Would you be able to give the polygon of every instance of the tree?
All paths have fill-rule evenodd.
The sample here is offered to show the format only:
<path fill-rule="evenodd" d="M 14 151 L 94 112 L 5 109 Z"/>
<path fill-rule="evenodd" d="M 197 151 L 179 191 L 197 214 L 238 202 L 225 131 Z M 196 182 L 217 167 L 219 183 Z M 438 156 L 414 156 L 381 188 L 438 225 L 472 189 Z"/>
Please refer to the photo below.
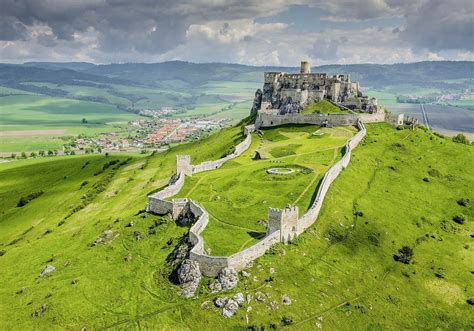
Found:
<path fill-rule="evenodd" d="M 102 153 L 102 148 L 100 147 L 98 147 L 97 150 L 98 153 Z"/>
<path fill-rule="evenodd" d="M 38 155 L 34 152 L 31 152 L 30 155 L 30 157 L 36 158 L 37 156 Z"/>
<path fill-rule="evenodd" d="M 27 157 L 26 153 L 25 152 L 21 152 L 21 158 L 26 159 Z"/>
<path fill-rule="evenodd" d="M 53 152 L 56 157 L 58 154 L 58 150 L 54 150 L 54 152 Z"/>
<path fill-rule="evenodd" d="M 394 256 L 395 261 L 397 261 L 406 264 L 410 264 L 413 256 L 413 249 L 408 246 L 403 246 L 402 248 L 398 250 L 399 254 Z"/>
<path fill-rule="evenodd" d="M 12 159 L 16 158 L 16 153 L 12 153 L 11 156 Z"/>
<path fill-rule="evenodd" d="M 44 150 L 40 150 L 38 154 L 40 154 L 38 155 L 44 157 L 45 155 L 45 151 Z"/>
<path fill-rule="evenodd" d="M 52 150 L 48 150 L 48 156 L 52 156 L 54 154 Z"/>
<path fill-rule="evenodd" d="M 75 151 L 73 149 L 70 153 L 70 155 L 76 155 Z"/>
<path fill-rule="evenodd" d="M 86 118 L 83 118 L 82 121 L 83 124 L 87 124 L 88 122 Z"/>

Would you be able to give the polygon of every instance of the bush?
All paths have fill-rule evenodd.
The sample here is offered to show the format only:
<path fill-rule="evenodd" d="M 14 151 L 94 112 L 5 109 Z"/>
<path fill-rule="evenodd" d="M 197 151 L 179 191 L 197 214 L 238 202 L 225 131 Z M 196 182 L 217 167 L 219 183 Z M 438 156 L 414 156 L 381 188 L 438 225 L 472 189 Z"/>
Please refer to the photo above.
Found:
<path fill-rule="evenodd" d="M 394 255 L 394 260 L 405 264 L 409 264 L 412 262 L 411 260 L 413 256 L 413 249 L 408 246 L 403 246 L 402 248 L 398 250 L 399 254 L 398 255 Z"/>
<path fill-rule="evenodd" d="M 467 207 L 469 203 L 470 200 L 465 198 L 462 198 L 457 201 L 457 202 L 460 206 Z"/>
<path fill-rule="evenodd" d="M 22 207 L 29 203 L 31 201 L 37 198 L 43 194 L 45 192 L 41 191 L 37 191 L 39 192 L 34 192 L 25 197 L 21 197 L 17 204 L 17 207 Z"/>
<path fill-rule="evenodd" d="M 463 134 L 462 135 L 461 133 L 452 138 L 452 140 L 453 142 L 458 143 L 469 145 L 470 143 L 469 139 Z"/>
<path fill-rule="evenodd" d="M 462 215 L 457 215 L 452 218 L 453 221 L 458 224 L 464 224 L 465 220 L 465 219 L 464 215 L 460 214 Z"/>

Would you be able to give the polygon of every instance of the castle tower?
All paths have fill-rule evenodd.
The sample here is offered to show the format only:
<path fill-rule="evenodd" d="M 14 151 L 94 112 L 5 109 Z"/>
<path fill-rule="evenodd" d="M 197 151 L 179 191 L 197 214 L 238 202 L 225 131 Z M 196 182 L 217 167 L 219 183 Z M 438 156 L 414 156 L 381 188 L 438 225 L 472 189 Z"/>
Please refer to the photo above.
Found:
<path fill-rule="evenodd" d="M 300 73 L 303 74 L 309 74 L 311 72 L 310 63 L 307 61 L 302 61 L 301 64 Z"/>
<path fill-rule="evenodd" d="M 192 176 L 192 170 L 191 159 L 190 155 L 177 155 L 176 158 L 176 163 L 177 161 L 176 168 L 176 173 L 178 174 L 182 172 L 183 174 L 188 176 Z"/>
<path fill-rule="evenodd" d="M 283 209 L 269 208 L 268 213 L 268 220 L 267 235 L 276 231 L 280 231 L 280 241 L 286 243 L 293 239 L 297 236 L 298 226 L 298 207 L 288 205 L 288 206 Z"/>

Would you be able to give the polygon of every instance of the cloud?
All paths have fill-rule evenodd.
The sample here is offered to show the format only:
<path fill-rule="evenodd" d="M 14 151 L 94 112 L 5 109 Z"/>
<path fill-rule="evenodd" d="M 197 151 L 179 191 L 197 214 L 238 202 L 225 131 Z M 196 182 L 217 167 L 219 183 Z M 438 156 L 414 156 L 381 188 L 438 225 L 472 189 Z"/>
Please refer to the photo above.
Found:
<path fill-rule="evenodd" d="M 410 61 L 430 59 L 473 59 L 473 7 L 469 0 L 440 1 L 436 0 L 335 0 L 331 1 L 313 0 L 280 0 L 266 1 L 244 0 L 55 0 L 3 0 L 0 15 L 0 59 L 9 62 L 40 60 L 77 61 L 84 60 L 100 63 L 121 62 L 151 62 L 178 59 L 200 62 L 218 61 L 251 64 L 295 65 L 303 58 L 311 58 L 315 63 L 380 62 Z M 300 11 L 296 17 L 292 8 L 308 9 L 306 15 Z M 277 19 L 288 13 L 285 22 Z"/>
<path fill-rule="evenodd" d="M 424 3 L 415 10 L 405 13 L 406 23 L 400 34 L 401 39 L 408 41 L 417 47 L 435 51 L 454 49 L 472 51 L 474 51 L 474 3 L 470 0 L 461 0 L 449 1 L 431 0 Z"/>

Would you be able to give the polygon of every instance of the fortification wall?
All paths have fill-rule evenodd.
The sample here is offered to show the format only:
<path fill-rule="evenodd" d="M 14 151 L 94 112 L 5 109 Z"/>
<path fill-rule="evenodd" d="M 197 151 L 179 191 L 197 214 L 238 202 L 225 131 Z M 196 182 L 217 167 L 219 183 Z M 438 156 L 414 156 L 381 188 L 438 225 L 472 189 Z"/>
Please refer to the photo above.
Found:
<path fill-rule="evenodd" d="M 172 213 L 173 217 L 177 218 L 180 212 L 187 208 L 198 218 L 189 231 L 189 239 L 193 247 L 190 252 L 189 258 L 199 263 L 202 274 L 209 276 L 216 276 L 224 267 L 232 267 L 239 271 L 245 268 L 248 263 L 263 255 L 273 245 L 282 241 L 282 233 L 280 229 L 269 230 L 265 238 L 250 247 L 230 256 L 209 256 L 205 250 L 203 239 L 200 235 L 207 225 L 209 220 L 209 215 L 205 209 L 192 200 L 186 199 L 176 199 L 170 202 L 163 199 L 177 194 L 184 184 L 185 172 L 180 170 L 176 181 L 161 191 L 149 196 L 146 210 L 158 214 Z M 302 217 L 296 221 L 296 234 L 299 235 L 316 221 L 325 196 L 331 184 L 339 174 L 349 163 L 352 149 L 356 147 L 366 134 L 365 128 L 362 122 L 357 119 L 357 115 L 325 115 L 314 114 L 294 122 L 299 123 L 319 124 L 330 116 L 332 125 L 350 125 L 354 120 L 360 131 L 346 143 L 344 156 L 329 169 L 321 181 L 315 200 L 312 205 Z M 236 146 L 233 154 L 219 160 L 206 162 L 196 166 L 192 166 L 193 172 L 197 169 L 199 171 L 211 170 L 222 165 L 225 161 L 238 156 L 246 150 L 251 144 L 251 134 L 257 126 L 247 126 L 244 130 L 246 137 L 243 142 Z M 277 115 L 277 117 L 283 119 L 284 124 L 294 123 L 289 121 L 302 116 L 295 114 Z M 270 123 L 270 126 L 280 125 L 283 123 L 277 124 Z"/>
<path fill-rule="evenodd" d="M 315 222 L 319 214 L 322 204 L 331 184 L 345 167 L 347 167 L 350 161 L 351 152 L 360 142 L 366 134 L 366 128 L 360 120 L 357 124 L 359 131 L 357 134 L 348 141 L 345 147 L 345 153 L 342 159 L 335 163 L 325 174 L 321 182 L 315 199 L 313 203 L 306 213 L 299 219 L 298 227 L 297 229 L 298 235 L 305 231 L 310 226 Z"/>
<path fill-rule="evenodd" d="M 192 174 L 200 173 L 201 172 L 213 170 L 219 168 L 226 162 L 241 155 L 242 153 L 250 147 L 251 143 L 251 132 L 255 131 L 255 126 L 246 126 L 244 129 L 245 138 L 242 142 L 235 146 L 233 153 L 226 156 L 220 159 L 213 161 L 208 161 L 192 166 Z"/>
<path fill-rule="evenodd" d="M 172 212 L 173 208 L 172 203 L 165 200 L 164 199 L 168 198 L 178 193 L 184 185 L 184 181 L 185 177 L 184 173 L 179 173 L 178 178 L 173 184 L 169 185 L 162 190 L 153 194 L 148 197 L 148 202 L 146 207 L 146 211 L 157 214 L 162 215 Z"/>
<path fill-rule="evenodd" d="M 271 127 L 289 124 L 308 124 L 321 125 L 327 120 L 332 126 L 351 126 L 356 125 L 358 118 L 358 114 L 308 114 L 290 113 L 282 115 L 277 115 L 264 112 L 259 112 L 256 121 L 256 128 L 265 127 Z"/>

